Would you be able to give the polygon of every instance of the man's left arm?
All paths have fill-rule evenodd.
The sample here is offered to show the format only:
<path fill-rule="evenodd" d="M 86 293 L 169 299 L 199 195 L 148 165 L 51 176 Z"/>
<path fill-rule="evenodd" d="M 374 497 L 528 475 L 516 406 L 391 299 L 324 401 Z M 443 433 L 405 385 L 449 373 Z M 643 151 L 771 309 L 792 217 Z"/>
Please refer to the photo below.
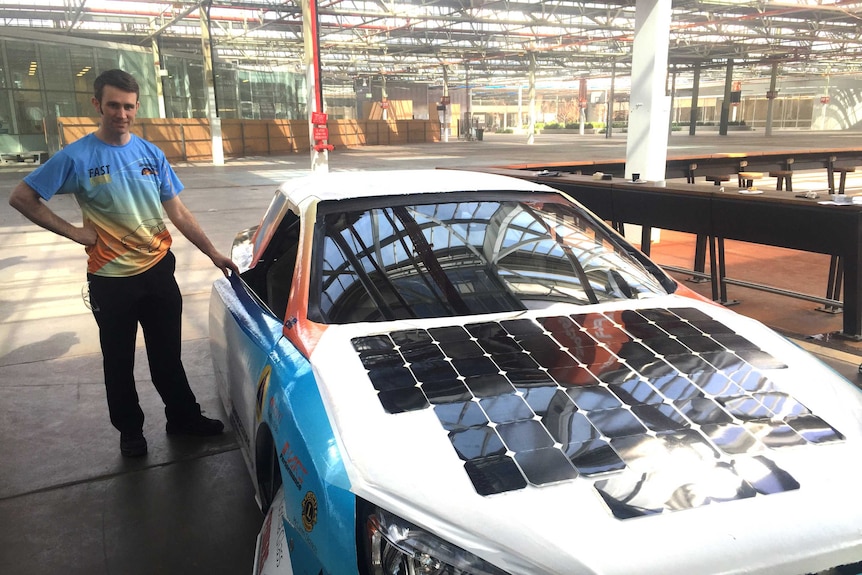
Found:
<path fill-rule="evenodd" d="M 170 199 L 162 202 L 163 207 L 170 220 L 181 233 L 202 252 L 210 258 L 216 267 L 220 268 L 227 277 L 229 270 L 238 275 L 239 270 L 236 264 L 228 257 L 218 251 L 201 228 L 194 216 L 182 202 L 178 195 Z"/>

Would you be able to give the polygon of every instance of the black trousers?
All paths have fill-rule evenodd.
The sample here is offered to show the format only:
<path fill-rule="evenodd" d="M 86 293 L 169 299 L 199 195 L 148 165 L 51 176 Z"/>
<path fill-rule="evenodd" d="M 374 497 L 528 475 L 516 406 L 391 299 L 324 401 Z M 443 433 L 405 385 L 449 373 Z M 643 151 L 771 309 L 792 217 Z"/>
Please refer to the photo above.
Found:
<path fill-rule="evenodd" d="M 135 434 L 143 430 L 144 414 L 140 406 L 134 378 L 135 349 L 138 324 L 142 327 L 152 382 L 165 404 L 165 414 L 169 421 L 189 420 L 200 414 L 200 408 L 189 385 L 181 359 L 181 327 L 182 297 L 174 276 L 176 257 L 169 251 L 157 265 L 141 274 L 128 277 L 105 277 L 88 274 L 91 307 L 99 328 L 106 390 L 111 423 L 122 433 Z"/>

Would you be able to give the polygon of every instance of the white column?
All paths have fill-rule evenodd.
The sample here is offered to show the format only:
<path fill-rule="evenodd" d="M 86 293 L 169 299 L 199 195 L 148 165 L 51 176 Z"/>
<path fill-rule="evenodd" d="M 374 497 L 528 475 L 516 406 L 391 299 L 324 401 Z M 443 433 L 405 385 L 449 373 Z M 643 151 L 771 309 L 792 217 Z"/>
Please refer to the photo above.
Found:
<path fill-rule="evenodd" d="M 519 129 L 523 127 L 523 86 L 519 84 L 518 89 L 518 98 L 517 117 L 517 121 L 515 127 Z"/>
<path fill-rule="evenodd" d="M 160 52 L 157 38 L 153 38 L 151 43 L 153 56 L 156 81 L 156 91 L 159 110 L 159 118 L 166 119 L 166 109 L 164 97 L 163 83 L 163 79 L 167 73 L 167 70 L 163 68 L 160 59 Z"/>
<path fill-rule="evenodd" d="M 536 62 L 535 58 L 535 54 L 531 52 L 530 54 L 529 73 L 529 120 L 527 144 L 534 144 L 534 137 L 536 120 L 535 107 L 535 90 L 536 86 L 535 79 Z"/>
<path fill-rule="evenodd" d="M 388 119 L 388 95 L 386 85 L 386 74 L 381 72 L 382 84 L 381 93 L 381 97 L 382 119 L 387 122 Z M 382 104 L 385 102 L 387 103 L 386 105 Z"/>
<path fill-rule="evenodd" d="M 579 82 L 578 101 L 579 134 L 584 135 L 585 130 L 586 110 L 588 94 L 587 89 L 587 78 L 581 78 Z"/>
<path fill-rule="evenodd" d="M 451 117 L 450 113 L 451 109 L 451 104 L 449 100 L 448 74 L 448 70 L 445 64 L 443 66 L 443 94 L 444 98 L 443 129 L 442 138 L 444 143 L 449 141 L 451 122 Z"/>
<path fill-rule="evenodd" d="M 472 140 L 473 136 L 472 123 L 473 123 L 472 116 L 472 96 L 469 77 L 469 62 L 465 62 L 465 79 L 466 101 L 466 110 L 465 119 L 467 123 L 465 127 L 465 131 L 468 140 Z"/>
<path fill-rule="evenodd" d="M 616 71 L 616 61 L 611 61 L 611 80 L 610 87 L 606 95 L 606 129 L 605 138 L 608 139 L 613 136 L 613 124 L 615 111 L 614 110 Z"/>
<path fill-rule="evenodd" d="M 773 123 L 774 101 L 777 95 L 777 81 L 778 63 L 773 61 L 771 68 L 770 85 L 767 95 L 767 113 L 765 131 L 765 137 L 772 137 Z"/>
<path fill-rule="evenodd" d="M 824 95 L 827 99 L 826 103 L 821 100 L 821 116 L 819 130 L 827 130 L 827 118 L 826 113 L 829 105 L 828 101 L 830 89 L 830 75 L 827 71 L 826 78 L 826 84 L 824 92 Z M 813 126 L 815 129 L 817 128 Z"/>
<path fill-rule="evenodd" d="M 693 80 L 691 96 L 691 100 L 689 124 L 689 135 L 693 137 L 696 133 L 696 124 L 698 119 L 699 97 L 701 70 L 699 62 L 695 67 L 693 74 Z"/>
<path fill-rule="evenodd" d="M 205 78 L 208 99 L 207 103 L 207 110 L 210 127 L 213 165 L 224 165 L 224 152 L 220 118 L 218 114 L 215 86 L 215 79 L 211 41 L 208 9 L 202 5 L 199 10 Z"/>
<path fill-rule="evenodd" d="M 666 94 L 666 78 L 671 18 L 671 0 L 637 0 L 636 8 L 631 81 L 630 113 L 627 140 L 625 177 L 630 178 L 632 173 L 639 173 L 641 178 L 654 181 L 665 180 L 670 109 L 670 99 Z"/>

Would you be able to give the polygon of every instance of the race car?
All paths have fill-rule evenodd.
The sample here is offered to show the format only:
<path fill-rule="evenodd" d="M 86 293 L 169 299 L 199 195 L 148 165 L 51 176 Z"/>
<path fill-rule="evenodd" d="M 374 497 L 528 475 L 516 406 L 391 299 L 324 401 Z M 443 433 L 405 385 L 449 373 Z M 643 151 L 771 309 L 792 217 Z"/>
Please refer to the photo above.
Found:
<path fill-rule="evenodd" d="M 210 303 L 210 338 L 217 383 L 265 514 L 252 571 L 259 574 L 606 574 L 813 573 L 862 561 L 862 507 L 857 464 L 862 453 L 862 396 L 857 388 L 795 344 L 761 324 L 704 299 L 680 285 L 612 229 L 565 194 L 547 186 L 504 176 L 453 170 L 319 173 L 281 184 L 258 225 L 237 234 L 232 254 L 243 273 L 214 282 Z"/>

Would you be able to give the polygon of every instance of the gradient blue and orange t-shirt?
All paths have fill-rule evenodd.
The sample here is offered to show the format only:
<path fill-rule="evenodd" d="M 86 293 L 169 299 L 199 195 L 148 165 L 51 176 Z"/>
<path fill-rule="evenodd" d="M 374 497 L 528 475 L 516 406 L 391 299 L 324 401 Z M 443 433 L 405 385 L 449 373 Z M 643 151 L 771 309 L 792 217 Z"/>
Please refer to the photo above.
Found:
<path fill-rule="evenodd" d="M 87 248 L 89 273 L 102 276 L 121 277 L 136 275 L 149 269 L 164 257 L 172 241 L 163 217 L 162 202 L 174 197 L 184 188 L 161 150 L 154 145 L 133 135 L 128 143 L 122 146 L 107 145 L 92 133 L 63 148 L 42 166 L 24 178 L 25 182 L 47 201 L 56 194 L 74 194 L 82 212 L 83 218 L 95 227 L 98 237 L 96 245 Z"/>

